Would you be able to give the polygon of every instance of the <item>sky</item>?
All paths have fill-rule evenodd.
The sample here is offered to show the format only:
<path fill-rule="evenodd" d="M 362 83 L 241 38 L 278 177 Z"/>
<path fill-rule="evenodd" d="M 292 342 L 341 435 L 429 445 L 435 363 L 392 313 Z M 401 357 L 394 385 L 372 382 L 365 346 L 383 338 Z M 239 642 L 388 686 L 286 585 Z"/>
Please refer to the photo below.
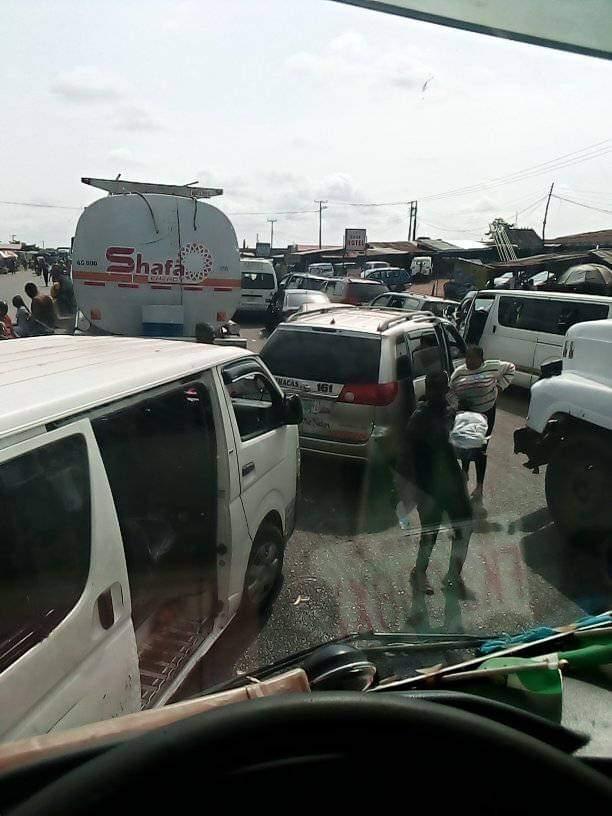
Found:
<path fill-rule="evenodd" d="M 409 200 L 419 200 L 418 236 L 479 240 L 495 216 L 541 231 L 546 195 L 553 181 L 556 195 L 580 204 L 552 198 L 546 237 L 612 227 L 612 110 L 605 100 L 612 83 L 612 64 L 605 61 L 418 22 L 322 0 L 67 0 L 2 0 L 3 57 L 0 72 L 0 242 L 11 238 L 51 246 L 70 244 L 81 209 L 103 194 L 80 183 L 81 176 L 124 179 L 222 187 L 225 195 L 212 201 L 231 217 L 240 243 L 270 240 L 268 218 L 275 218 L 274 246 L 318 241 L 317 198 L 329 201 L 323 216 L 323 244 L 341 244 L 345 227 L 366 227 L 369 241 L 407 239 Z M 391 202 L 393 206 L 362 207 L 353 205 Z"/>

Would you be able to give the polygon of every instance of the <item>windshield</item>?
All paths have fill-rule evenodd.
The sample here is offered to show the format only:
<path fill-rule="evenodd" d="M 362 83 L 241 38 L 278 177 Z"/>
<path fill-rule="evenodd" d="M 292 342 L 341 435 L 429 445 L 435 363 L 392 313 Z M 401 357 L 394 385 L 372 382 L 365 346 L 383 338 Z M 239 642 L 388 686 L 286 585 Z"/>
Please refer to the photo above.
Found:
<path fill-rule="evenodd" d="M 275 289 L 275 278 L 273 273 L 259 272 L 242 272 L 242 289 Z"/>
<path fill-rule="evenodd" d="M 285 297 L 285 309 L 293 309 L 298 308 L 305 303 L 319 303 L 323 304 L 328 302 L 328 298 L 323 294 L 325 293 L 306 291 L 299 291 L 287 290 Z"/>
<path fill-rule="evenodd" d="M 425 307 L 423 305 L 424 301 L 417 298 L 403 297 L 400 302 L 401 304 L 400 308 L 407 310 L 419 310 Z"/>
<path fill-rule="evenodd" d="M 374 0 L 131 0 L 2 4 L 2 197 L 0 201 L 0 493 L 4 534 L 0 548 L 0 743 L 169 706 L 230 680 L 257 676 L 260 667 L 353 632 L 516 636 L 523 631 L 562 625 L 612 608 L 612 142 L 604 90 L 612 86 L 612 61 L 543 47 L 545 30 L 529 43 L 389 14 Z M 449 658 L 419 653 L 409 664 L 415 672 Z M 388 676 L 404 673 L 391 651 L 383 655 Z M 505 30 L 489 18 L 487 32 Z"/>
<path fill-rule="evenodd" d="M 382 291 L 385 291 L 382 284 L 378 282 L 350 282 L 348 289 L 348 296 L 351 302 L 360 303 L 366 303 L 373 299 L 378 294 Z"/>

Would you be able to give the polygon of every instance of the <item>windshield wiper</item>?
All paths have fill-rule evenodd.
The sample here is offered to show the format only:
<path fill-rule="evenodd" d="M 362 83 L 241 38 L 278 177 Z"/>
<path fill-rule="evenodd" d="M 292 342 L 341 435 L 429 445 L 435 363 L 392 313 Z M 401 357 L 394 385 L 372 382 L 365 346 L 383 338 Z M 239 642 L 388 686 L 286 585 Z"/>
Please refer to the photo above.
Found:
<path fill-rule="evenodd" d="M 451 633 L 378 632 L 373 630 L 366 630 L 323 641 L 312 646 L 266 665 L 247 671 L 232 679 L 210 687 L 185 699 L 190 699 L 239 687 L 252 682 L 264 680 L 272 676 L 299 666 L 301 662 L 323 647 L 336 644 L 345 644 L 354 646 L 366 654 L 390 652 L 400 654 L 449 648 L 460 648 L 471 649 L 480 647 L 485 641 L 498 636 L 487 634 L 482 635 Z"/>

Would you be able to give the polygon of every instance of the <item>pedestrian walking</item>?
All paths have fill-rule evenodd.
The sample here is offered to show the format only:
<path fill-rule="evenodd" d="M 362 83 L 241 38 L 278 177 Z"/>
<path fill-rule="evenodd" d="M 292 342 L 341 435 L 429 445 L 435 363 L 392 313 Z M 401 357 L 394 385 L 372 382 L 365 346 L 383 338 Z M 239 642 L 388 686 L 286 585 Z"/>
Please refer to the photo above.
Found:
<path fill-rule="evenodd" d="M 483 414 L 487 420 L 487 439 L 491 436 L 495 423 L 497 395 L 510 385 L 515 374 L 514 363 L 497 360 L 485 360 L 483 349 L 478 346 L 469 346 L 466 351 L 465 364 L 458 367 L 451 376 L 450 385 L 452 395 L 462 409 Z M 471 498 L 478 503 L 482 503 L 484 482 L 487 464 L 487 449 L 484 445 L 474 456 L 477 483 Z M 469 460 L 464 463 L 464 472 L 467 480 L 469 473 Z"/>
<path fill-rule="evenodd" d="M 46 260 L 43 256 L 39 256 L 38 261 L 38 269 L 43 277 L 45 286 L 48 286 L 49 278 L 49 267 Z"/>
<path fill-rule="evenodd" d="M 14 333 L 17 338 L 29 337 L 32 333 L 32 326 L 31 313 L 27 308 L 23 299 L 20 295 L 15 295 L 12 300 L 12 304 L 16 310 L 16 315 L 14 327 Z"/>
<path fill-rule="evenodd" d="M 413 413 L 407 425 L 396 467 L 401 477 L 414 486 L 421 529 L 420 541 L 416 563 L 411 573 L 411 581 L 417 591 L 432 594 L 433 590 L 426 573 L 444 513 L 449 519 L 454 532 L 449 567 L 443 584 L 465 594 L 465 586 L 461 575 L 472 531 L 472 509 L 456 454 L 449 438 L 453 426 L 454 412 L 448 404 L 449 380 L 445 371 L 427 374 L 425 400 Z"/>
<path fill-rule="evenodd" d="M 47 329 L 48 333 L 52 333 L 56 324 L 56 313 L 53 301 L 49 295 L 40 294 L 37 286 L 32 282 L 25 284 L 25 292 L 31 299 L 31 316 L 39 325 L 40 330 L 36 333 L 44 334 Z"/>

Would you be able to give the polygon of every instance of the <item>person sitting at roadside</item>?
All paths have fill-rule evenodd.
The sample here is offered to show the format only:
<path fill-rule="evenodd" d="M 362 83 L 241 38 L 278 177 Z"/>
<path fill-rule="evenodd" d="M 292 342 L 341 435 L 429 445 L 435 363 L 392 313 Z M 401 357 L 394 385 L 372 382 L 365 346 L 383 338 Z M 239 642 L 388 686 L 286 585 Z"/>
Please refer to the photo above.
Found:
<path fill-rule="evenodd" d="M 15 338 L 15 335 L 12 321 L 8 313 L 8 306 L 5 301 L 0 301 L 0 320 L 2 323 L 2 329 L 6 339 L 11 339 Z"/>
<path fill-rule="evenodd" d="M 31 317 L 39 324 L 41 331 L 36 333 L 45 334 L 45 329 L 52 333 L 56 325 L 56 316 L 55 307 L 53 301 L 49 295 L 40 294 L 38 288 L 32 281 L 25 285 L 25 292 L 31 299 Z"/>
<path fill-rule="evenodd" d="M 17 338 L 22 338 L 31 336 L 32 332 L 32 323 L 30 311 L 27 308 L 23 299 L 20 295 L 17 295 L 12 298 L 12 303 L 16 310 L 16 316 L 14 326 L 14 333 Z"/>

